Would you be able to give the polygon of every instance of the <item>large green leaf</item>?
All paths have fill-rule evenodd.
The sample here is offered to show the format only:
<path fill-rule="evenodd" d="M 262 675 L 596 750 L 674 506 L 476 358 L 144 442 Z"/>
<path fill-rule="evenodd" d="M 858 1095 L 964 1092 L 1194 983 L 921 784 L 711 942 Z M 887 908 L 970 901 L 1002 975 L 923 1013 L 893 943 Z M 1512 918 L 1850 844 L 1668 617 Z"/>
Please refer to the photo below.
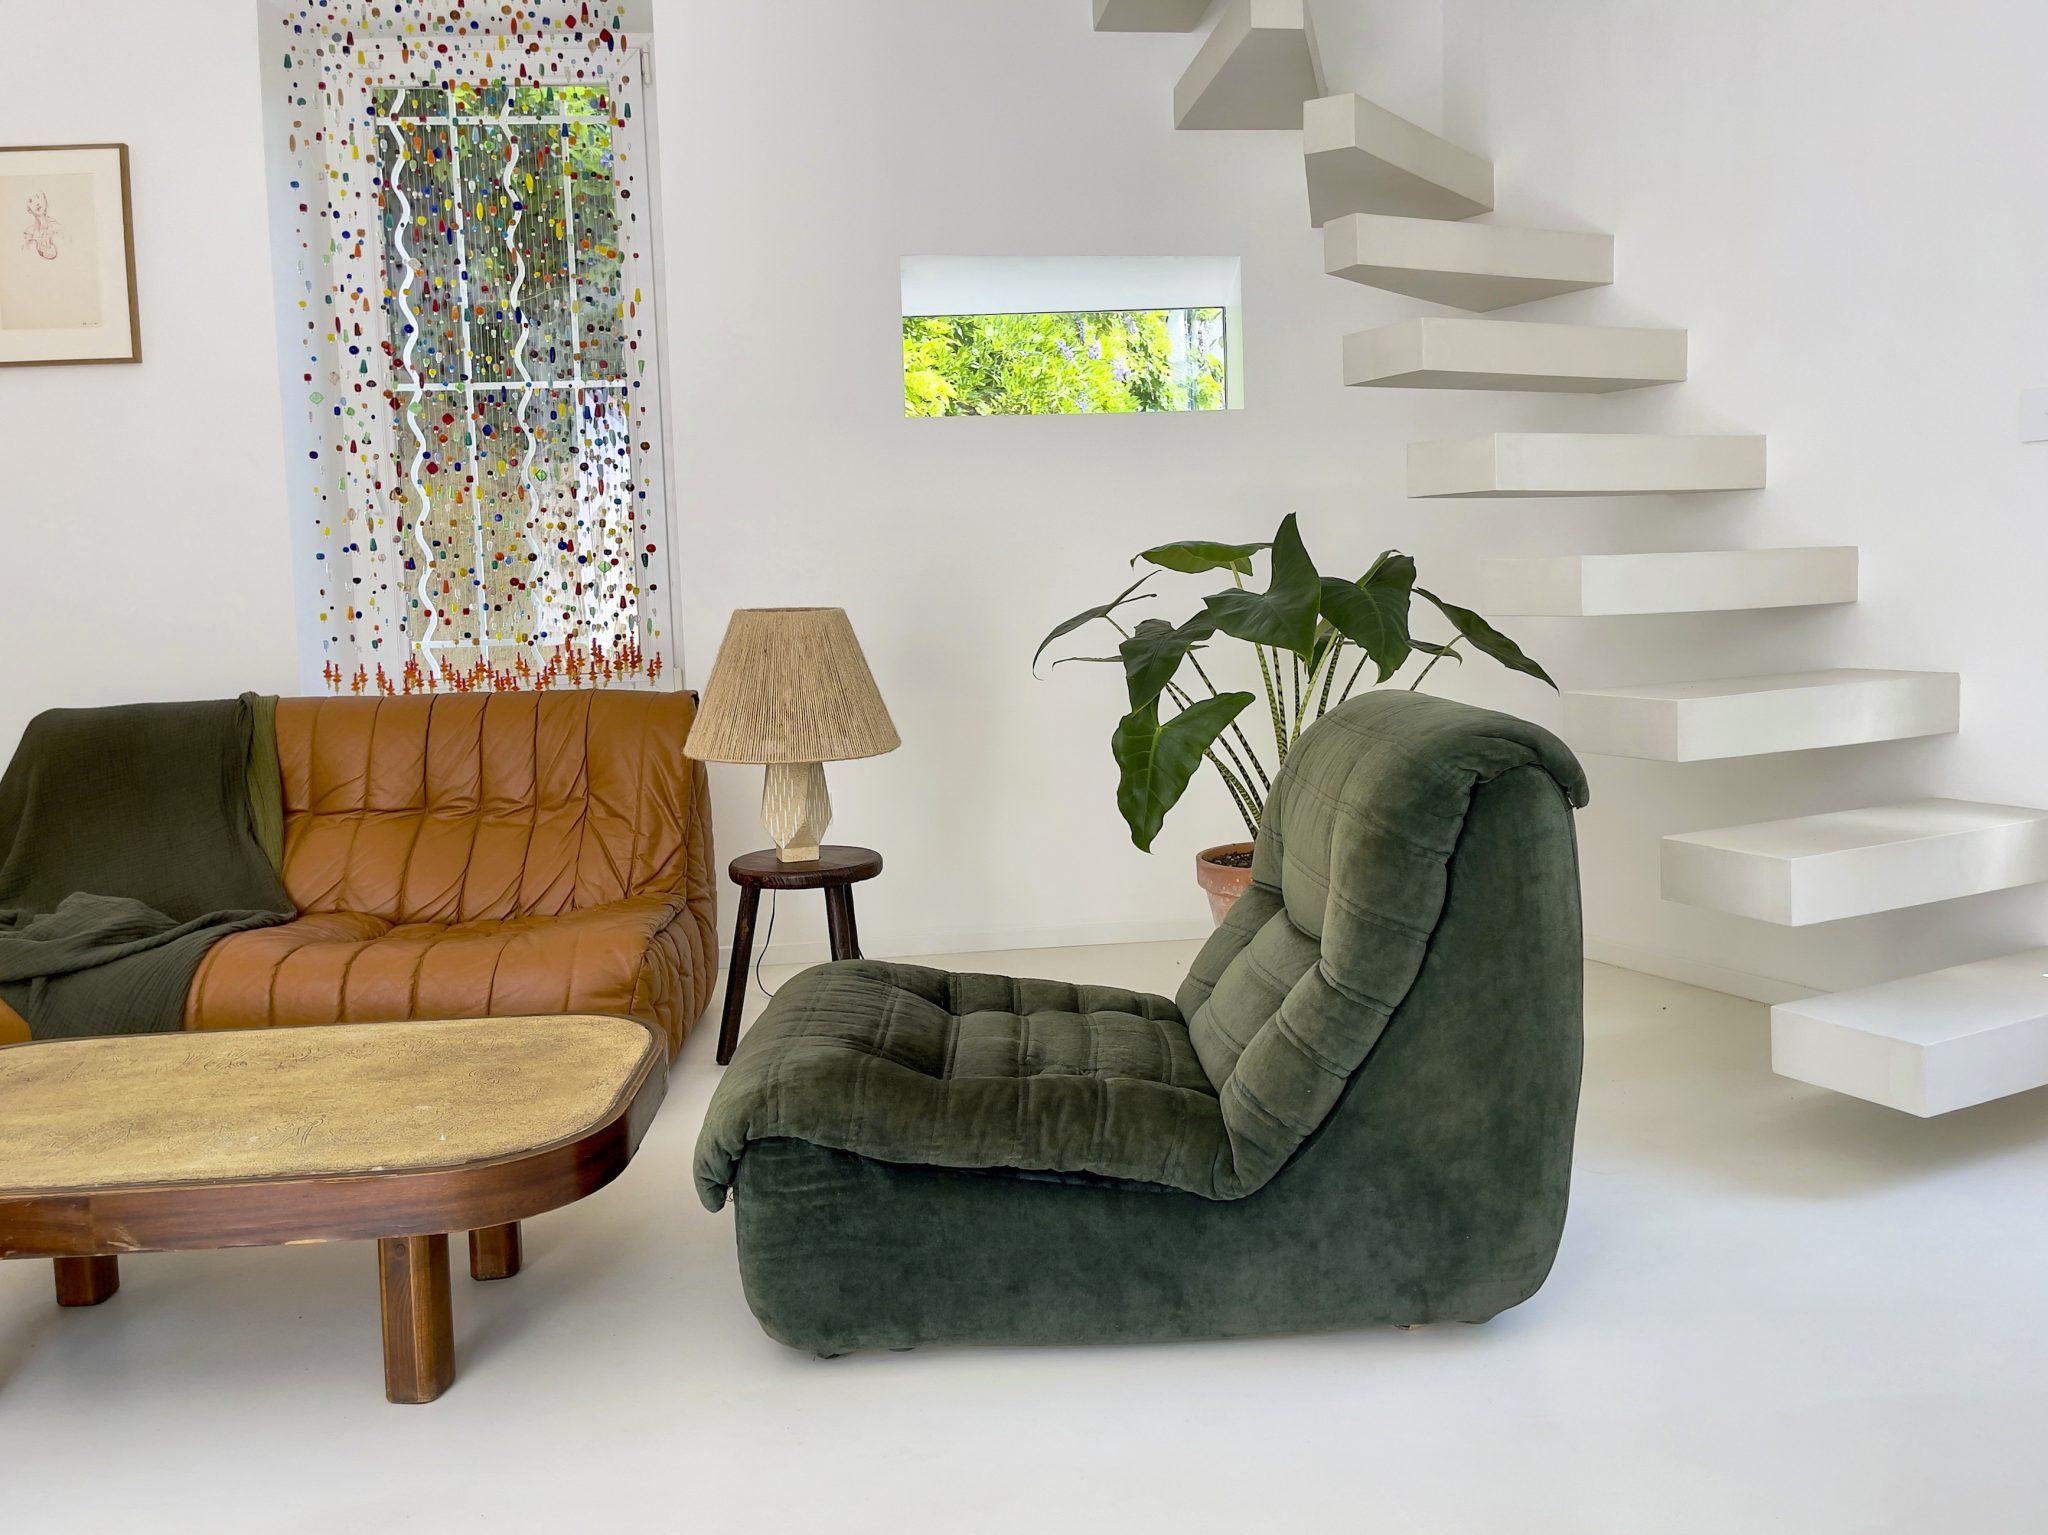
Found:
<path fill-rule="evenodd" d="M 1321 579 L 1301 540 L 1295 515 L 1289 514 L 1280 526 L 1272 546 L 1272 568 L 1267 592 L 1255 593 L 1234 589 L 1206 598 L 1205 607 L 1217 630 L 1232 637 L 1291 652 L 1306 659 L 1313 653 L 1316 638 Z"/>
<path fill-rule="evenodd" d="M 1250 692 L 1232 692 L 1201 700 L 1161 724 L 1156 697 L 1123 718 L 1112 735 L 1112 750 L 1120 772 L 1117 804 L 1129 827 L 1135 847 L 1148 853 L 1165 817 L 1183 795 L 1204 756 L 1224 730 L 1255 698 Z"/>
<path fill-rule="evenodd" d="M 1142 552 L 1131 561 L 1133 565 L 1142 560 L 1172 571 L 1194 574 L 1220 569 L 1229 569 L 1248 575 L 1252 573 L 1252 556 L 1271 547 L 1268 543 L 1233 544 L 1203 540 L 1187 540 L 1155 547 Z"/>
<path fill-rule="evenodd" d="M 1376 666 L 1379 682 L 1385 682 L 1405 663 L 1415 646 L 1409 631 L 1409 613 L 1416 571 L 1415 562 L 1406 554 L 1389 554 L 1378 561 L 1368 575 L 1356 584 L 1329 577 L 1321 581 L 1321 612 L 1345 638 L 1366 652 Z"/>
<path fill-rule="evenodd" d="M 1177 672 L 1190 650 L 1214 634 L 1214 625 L 1205 614 L 1199 614 L 1177 627 L 1157 618 L 1141 621 L 1119 648 L 1125 668 L 1130 707 L 1134 710 L 1156 701 Z"/>
<path fill-rule="evenodd" d="M 1043 640 L 1032 657 L 1032 669 L 1035 675 L 1036 666 L 1045 649 L 1055 641 L 1089 623 L 1106 617 L 1127 602 L 1149 598 L 1153 594 L 1147 593 L 1142 597 L 1133 597 L 1139 588 L 1152 578 L 1152 573 L 1148 574 L 1128 587 L 1110 602 L 1083 611 L 1057 625 Z"/>
<path fill-rule="evenodd" d="M 1418 587 L 1416 592 L 1437 607 L 1471 646 L 1507 668 L 1532 676 L 1556 689 L 1556 683 L 1541 666 L 1523 652 L 1518 644 L 1496 629 L 1478 613 L 1445 601 L 1431 592 Z"/>

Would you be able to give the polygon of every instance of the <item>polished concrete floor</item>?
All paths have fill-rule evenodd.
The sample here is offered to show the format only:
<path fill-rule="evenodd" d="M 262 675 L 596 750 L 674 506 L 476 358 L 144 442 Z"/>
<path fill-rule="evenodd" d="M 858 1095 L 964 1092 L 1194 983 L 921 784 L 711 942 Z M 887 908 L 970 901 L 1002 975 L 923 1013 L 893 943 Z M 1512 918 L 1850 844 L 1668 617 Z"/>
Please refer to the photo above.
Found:
<path fill-rule="evenodd" d="M 97 1310 L 58 1311 L 44 1263 L 0 1264 L 0 1527 L 26 1532 L 476 1530 L 715 1532 L 1389 1531 L 1583 1535 L 2041 1531 L 2048 1513 L 2048 1092 L 1924 1122 L 1772 1077 L 1763 1009 L 1710 993 L 1596 966 L 1589 970 L 1587 1073 L 1572 1214 L 1560 1261 L 1544 1292 L 1488 1326 L 1145 1348 L 935 1351 L 820 1361 L 773 1344 L 754 1327 L 737 1284 L 729 1219 L 700 1209 L 687 1176 L 694 1133 L 715 1078 L 709 1027 L 688 1041 L 662 1114 L 637 1162 L 610 1190 L 528 1227 L 528 1271 L 508 1283 L 455 1282 L 459 1378 L 437 1404 L 394 1408 L 382 1399 L 372 1248 L 352 1244 L 127 1259 L 121 1293 Z M 1171 990 L 1192 947 L 1164 944 L 969 957 L 952 962 Z"/>

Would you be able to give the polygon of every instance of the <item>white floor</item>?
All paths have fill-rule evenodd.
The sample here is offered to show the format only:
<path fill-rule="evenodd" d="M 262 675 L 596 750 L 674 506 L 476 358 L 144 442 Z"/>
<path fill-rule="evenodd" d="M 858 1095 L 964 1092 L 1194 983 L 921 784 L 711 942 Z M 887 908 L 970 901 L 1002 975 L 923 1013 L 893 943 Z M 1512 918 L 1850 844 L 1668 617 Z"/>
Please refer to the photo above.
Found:
<path fill-rule="evenodd" d="M 1925 1122 L 1772 1077 L 1763 1008 L 1597 965 L 1589 970 L 1588 1063 L 1573 1208 L 1559 1265 L 1544 1292 L 1491 1325 L 1142 1349 L 932 1351 L 817 1361 L 760 1335 L 739 1294 L 728 1218 L 703 1212 L 688 1180 L 693 1135 L 715 1078 L 710 1027 L 688 1041 L 659 1124 L 620 1183 L 528 1228 L 528 1272 L 505 1284 L 457 1283 L 458 1382 L 438 1404 L 400 1409 L 382 1401 L 371 1249 L 356 1244 L 125 1259 L 121 1294 L 101 1309 L 58 1311 L 44 1263 L 0 1264 L 0 1528 L 24 1531 L 633 1530 L 707 1532 L 1267 1531 L 1594 1532 L 2021 1532 L 2048 1525 L 2048 1091 Z M 1192 946 L 1163 944 L 966 957 L 952 962 L 1171 990 Z"/>

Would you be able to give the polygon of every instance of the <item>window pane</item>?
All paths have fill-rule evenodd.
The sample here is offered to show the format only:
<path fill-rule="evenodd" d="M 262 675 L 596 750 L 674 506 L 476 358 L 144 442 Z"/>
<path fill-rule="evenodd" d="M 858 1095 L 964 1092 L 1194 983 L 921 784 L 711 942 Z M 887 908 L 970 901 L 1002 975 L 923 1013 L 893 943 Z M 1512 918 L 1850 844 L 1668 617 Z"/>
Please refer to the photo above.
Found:
<path fill-rule="evenodd" d="M 455 225 L 448 129 L 437 123 L 385 122 L 379 136 L 382 175 L 389 194 L 384 198 L 383 215 L 388 295 L 386 304 L 397 382 L 459 383 L 463 378 Z"/>
<path fill-rule="evenodd" d="M 903 321 L 905 409 L 908 416 L 1007 415 L 1222 410 L 1227 402 L 1224 310 L 1213 308 L 905 317 Z"/>
<path fill-rule="evenodd" d="M 464 122 L 456 130 L 462 153 L 471 299 L 471 343 L 476 355 L 476 378 L 490 382 L 552 381 L 573 378 L 566 226 L 563 215 L 561 129 L 550 125 L 504 125 Z"/>
<path fill-rule="evenodd" d="M 641 598 L 653 531 L 635 461 L 637 444 L 627 379 L 625 322 L 636 306 L 625 268 L 608 97 L 598 88 L 459 84 L 451 88 L 378 90 L 385 246 L 399 483 L 395 487 L 408 634 L 423 666 L 454 679 L 479 661 L 501 668 L 565 663 L 564 646 L 638 652 Z"/>

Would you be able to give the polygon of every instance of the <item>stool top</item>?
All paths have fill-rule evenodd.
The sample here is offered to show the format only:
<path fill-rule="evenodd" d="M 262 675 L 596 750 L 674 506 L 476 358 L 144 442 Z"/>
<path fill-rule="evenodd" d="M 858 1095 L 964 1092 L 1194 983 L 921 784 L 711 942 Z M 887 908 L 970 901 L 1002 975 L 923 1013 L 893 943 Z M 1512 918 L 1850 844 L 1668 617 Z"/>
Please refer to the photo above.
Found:
<path fill-rule="evenodd" d="M 873 849 L 840 845 L 824 845 L 817 860 L 798 862 L 782 862 L 772 848 L 735 857 L 730 866 L 730 877 L 737 885 L 780 890 L 801 890 L 838 887 L 874 878 L 883 868 L 883 857 Z"/>

